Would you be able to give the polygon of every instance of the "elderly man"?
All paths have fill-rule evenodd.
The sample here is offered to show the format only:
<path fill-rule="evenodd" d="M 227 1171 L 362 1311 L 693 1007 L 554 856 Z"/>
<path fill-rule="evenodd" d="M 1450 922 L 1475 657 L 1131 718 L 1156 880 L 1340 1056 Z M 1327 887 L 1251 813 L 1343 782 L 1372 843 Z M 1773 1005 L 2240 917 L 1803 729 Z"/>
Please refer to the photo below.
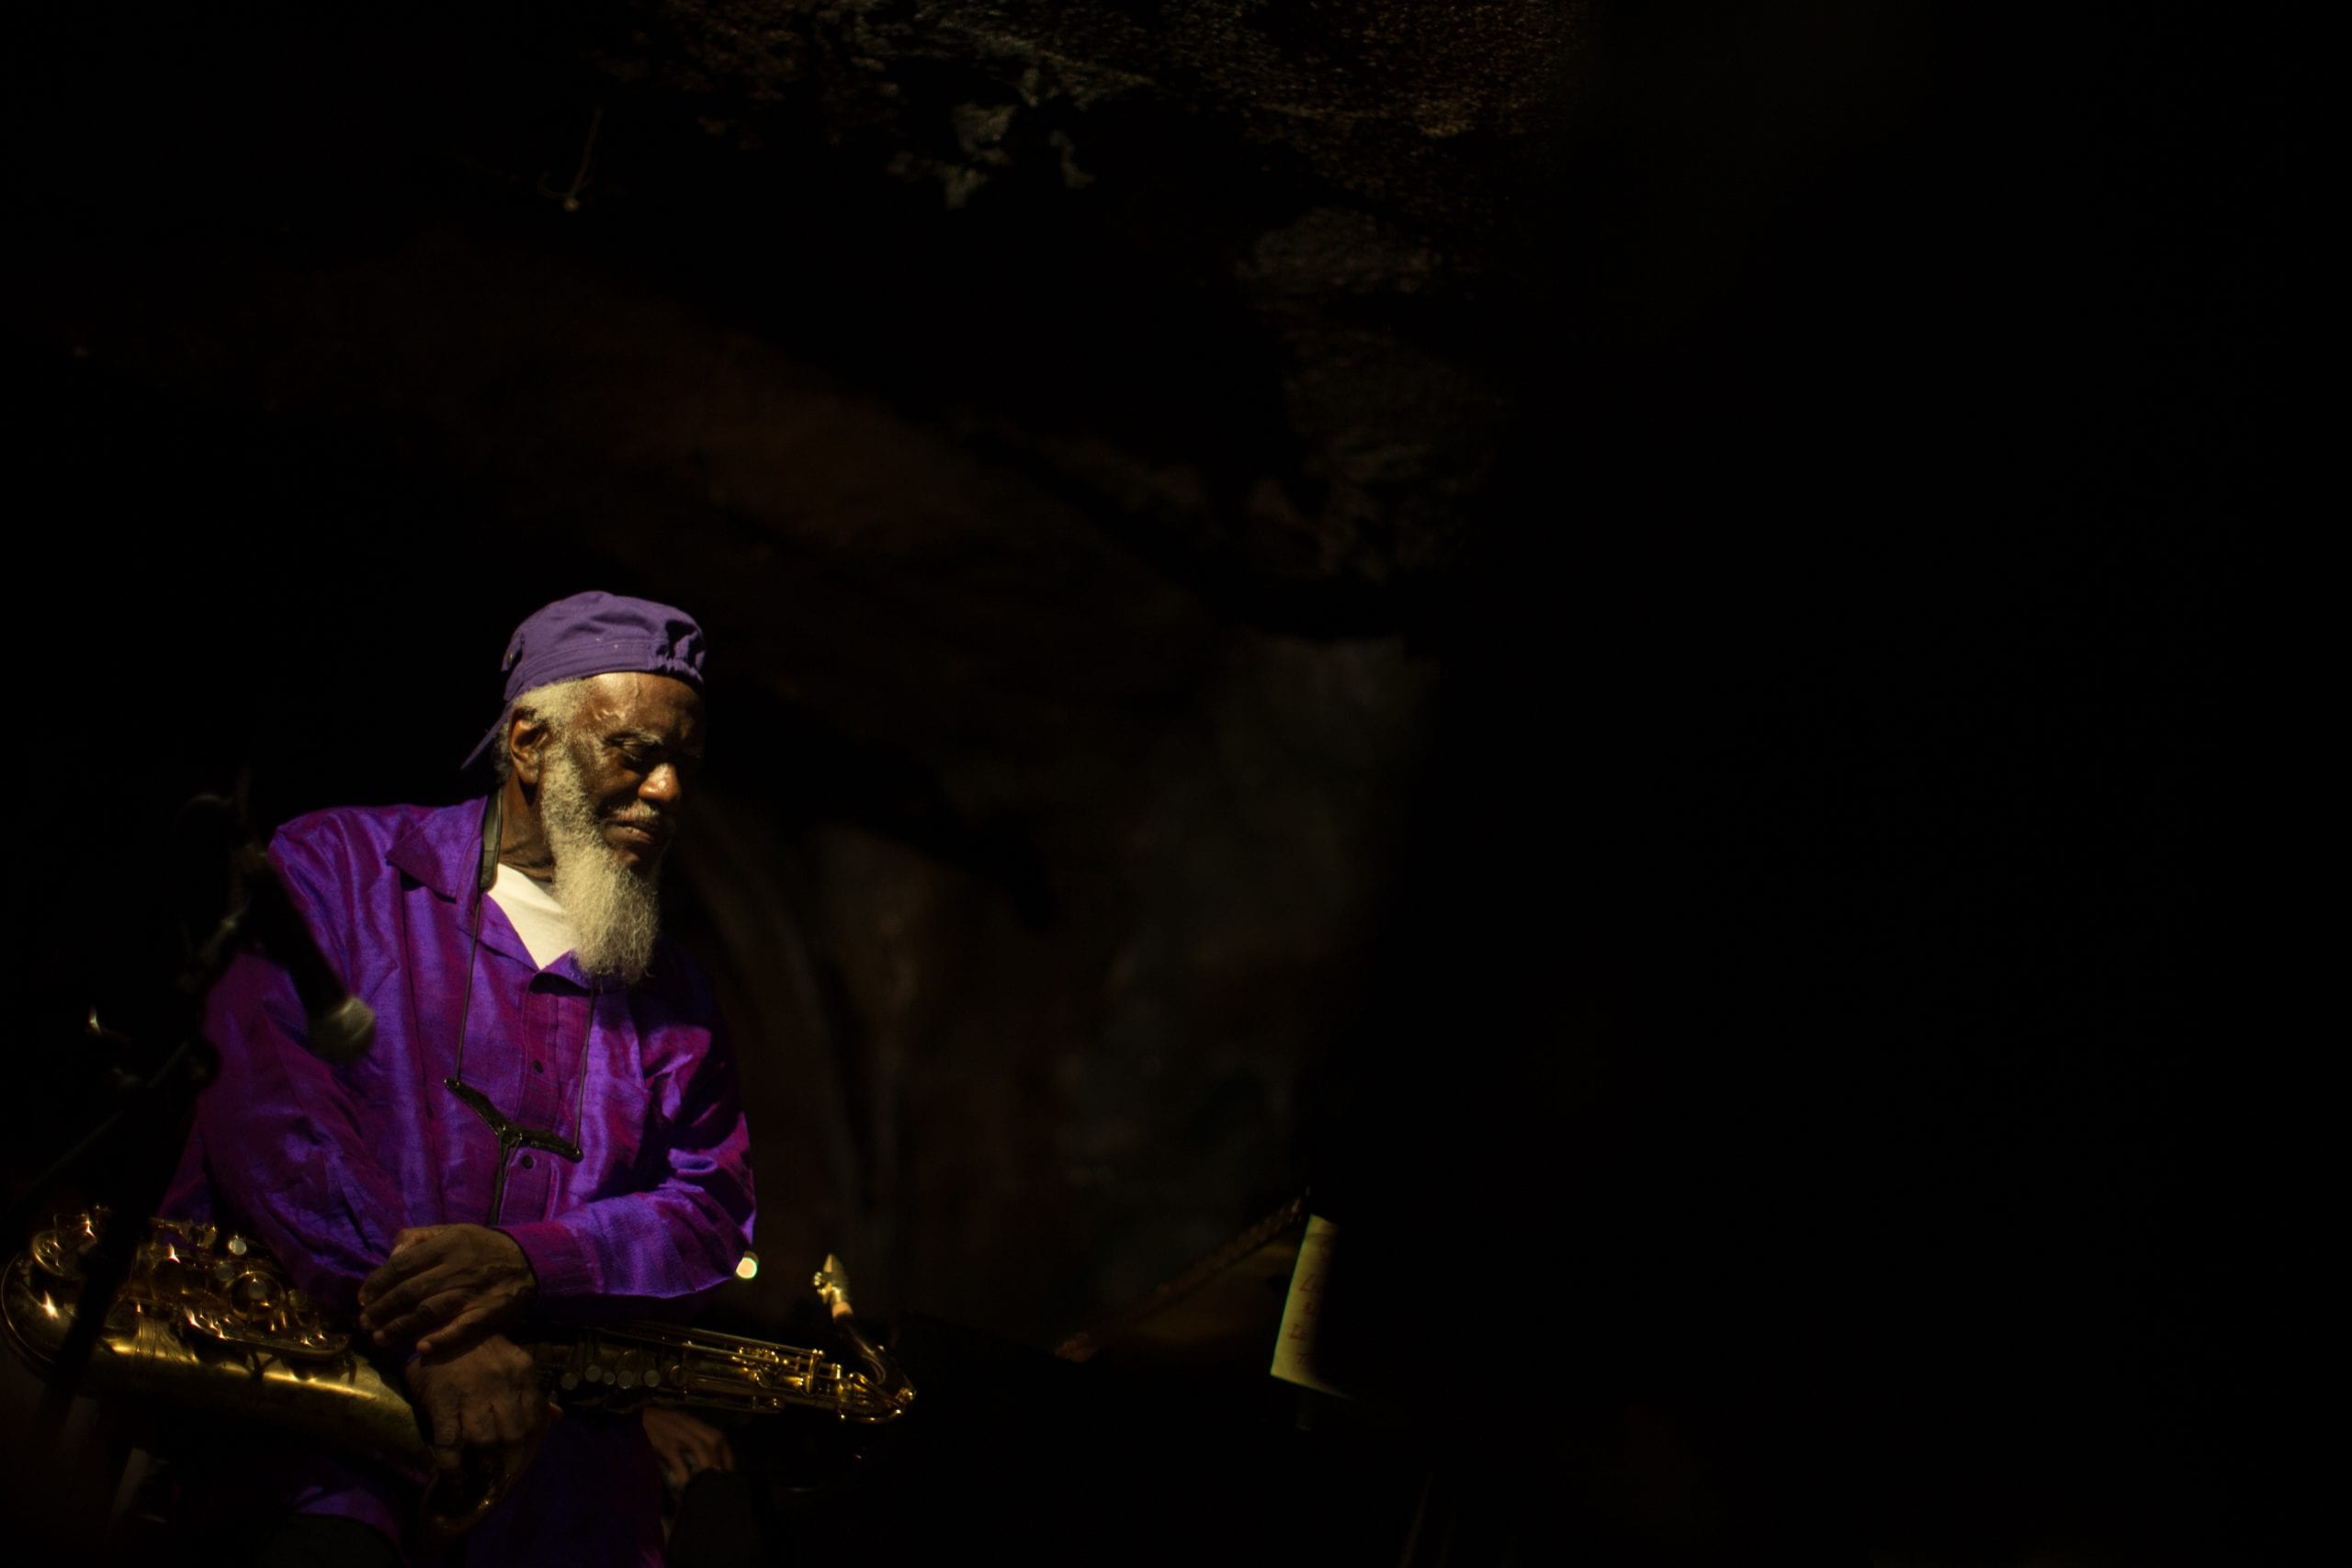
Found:
<path fill-rule="evenodd" d="M 753 1205 L 745 1123 L 707 981 L 659 931 L 658 874 L 704 753 L 703 635 L 681 611 L 641 600 L 586 592 L 546 606 L 521 624 L 506 653 L 505 711 L 469 761 L 493 757 L 499 779 L 489 797 L 449 807 L 336 808 L 287 824 L 269 857 L 327 962 L 378 1018 L 372 1050 L 334 1066 L 304 1048 L 304 1010 L 284 969 L 257 953 L 238 958 L 209 1000 L 208 1034 L 221 1054 L 221 1077 L 205 1093 L 167 1211 L 238 1226 L 255 1236 L 329 1309 L 350 1314 L 405 1379 L 445 1465 L 539 1452 L 513 1494 L 465 1541 L 469 1562 L 658 1562 L 661 1486 L 637 1421 L 577 1415 L 554 1424 L 509 1332 L 525 1319 L 639 1316 L 684 1311 L 734 1272 L 751 1239 Z M 256 1464 L 234 1509 L 290 1519 L 279 1538 L 338 1559 L 386 1551 L 368 1530 L 413 1555 L 414 1489 L 395 1477 L 320 1455 L 279 1452 Z"/>

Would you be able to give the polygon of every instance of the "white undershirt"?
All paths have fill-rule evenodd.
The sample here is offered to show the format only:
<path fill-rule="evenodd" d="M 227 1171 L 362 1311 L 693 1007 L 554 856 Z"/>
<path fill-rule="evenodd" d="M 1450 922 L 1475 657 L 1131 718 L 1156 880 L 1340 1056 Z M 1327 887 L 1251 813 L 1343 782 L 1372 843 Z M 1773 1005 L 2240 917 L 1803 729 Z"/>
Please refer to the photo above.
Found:
<path fill-rule="evenodd" d="M 508 917 L 536 965 L 543 970 L 575 946 L 574 925 L 548 886 L 501 862 L 494 883 L 487 894 Z"/>

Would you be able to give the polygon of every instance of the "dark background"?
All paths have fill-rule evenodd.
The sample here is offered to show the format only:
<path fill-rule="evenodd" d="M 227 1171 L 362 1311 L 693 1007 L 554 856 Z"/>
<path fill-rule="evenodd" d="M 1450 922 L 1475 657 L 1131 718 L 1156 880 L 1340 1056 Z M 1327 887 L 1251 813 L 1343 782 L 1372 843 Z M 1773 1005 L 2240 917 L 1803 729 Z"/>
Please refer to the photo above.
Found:
<path fill-rule="evenodd" d="M 512 624 L 541 601 L 595 585 L 687 604 L 711 631 L 717 750 L 677 919 L 723 982 L 760 1132 L 764 1278 L 728 1311 L 756 1332 L 783 1321 L 805 1257 L 842 1248 L 877 1317 L 930 1327 L 947 1377 L 1102 1321 L 1302 1190 L 1354 1240 L 1334 1328 L 1411 1432 L 1476 1430 L 1532 1542 L 1732 1553 L 1745 1526 L 1904 1560 L 2257 1561 L 2278 1534 L 2277 1392 L 2295 1375 L 2309 1153 L 2278 893 L 2299 852 L 2264 540 L 2306 439 L 2286 363 L 2303 88 L 2289 40 L 2219 7 L 2081 7 L 2016 19 L 1934 6 L 814 5 L 810 3 L 57 11 L 9 22 L 7 309 L 28 771 L 19 1179 L 87 1090 L 65 1023 L 97 998 L 132 1018 L 168 961 L 175 807 L 248 769 L 261 821 L 339 801 L 454 798 Z"/>

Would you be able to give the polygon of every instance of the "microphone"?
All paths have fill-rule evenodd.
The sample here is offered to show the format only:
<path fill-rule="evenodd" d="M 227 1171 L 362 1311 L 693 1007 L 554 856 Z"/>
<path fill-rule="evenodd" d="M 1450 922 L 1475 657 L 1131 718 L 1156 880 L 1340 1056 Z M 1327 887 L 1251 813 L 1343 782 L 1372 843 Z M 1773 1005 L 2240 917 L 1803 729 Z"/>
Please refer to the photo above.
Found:
<path fill-rule="evenodd" d="M 349 992 L 324 958 L 262 847 L 250 840 L 232 853 L 230 873 L 246 899 L 242 917 L 234 917 L 288 972 L 307 1015 L 306 1046 L 312 1055 L 333 1065 L 347 1064 L 367 1054 L 374 1043 L 376 1018 L 372 1009 Z"/>

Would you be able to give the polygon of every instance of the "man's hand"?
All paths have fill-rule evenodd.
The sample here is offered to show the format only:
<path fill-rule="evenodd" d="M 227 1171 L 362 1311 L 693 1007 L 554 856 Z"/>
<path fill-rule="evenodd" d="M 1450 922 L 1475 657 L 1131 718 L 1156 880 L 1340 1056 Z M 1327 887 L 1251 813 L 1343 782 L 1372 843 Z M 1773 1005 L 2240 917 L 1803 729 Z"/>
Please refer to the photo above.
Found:
<path fill-rule="evenodd" d="M 424 1424 L 438 1466 L 446 1472 L 458 1472 L 469 1450 L 476 1450 L 486 1472 L 510 1479 L 528 1464 L 557 1413 L 539 1387 L 529 1354 L 503 1336 L 492 1334 L 466 1348 L 420 1357 L 406 1367 L 405 1381 Z"/>
<path fill-rule="evenodd" d="M 735 1467 L 734 1456 L 724 1434 L 711 1425 L 674 1408 L 648 1405 L 641 1414 L 646 1435 L 664 1472 L 664 1479 L 672 1493 L 680 1492 L 696 1472 L 708 1469 L 731 1472 Z"/>
<path fill-rule="evenodd" d="M 478 1225 L 458 1224 L 405 1229 L 395 1237 L 391 1257 L 359 1286 L 360 1325 L 379 1347 L 412 1339 L 419 1355 L 460 1348 L 481 1336 L 496 1334 L 520 1321 L 536 1297 L 536 1277 L 519 1245 L 503 1232 Z"/>

